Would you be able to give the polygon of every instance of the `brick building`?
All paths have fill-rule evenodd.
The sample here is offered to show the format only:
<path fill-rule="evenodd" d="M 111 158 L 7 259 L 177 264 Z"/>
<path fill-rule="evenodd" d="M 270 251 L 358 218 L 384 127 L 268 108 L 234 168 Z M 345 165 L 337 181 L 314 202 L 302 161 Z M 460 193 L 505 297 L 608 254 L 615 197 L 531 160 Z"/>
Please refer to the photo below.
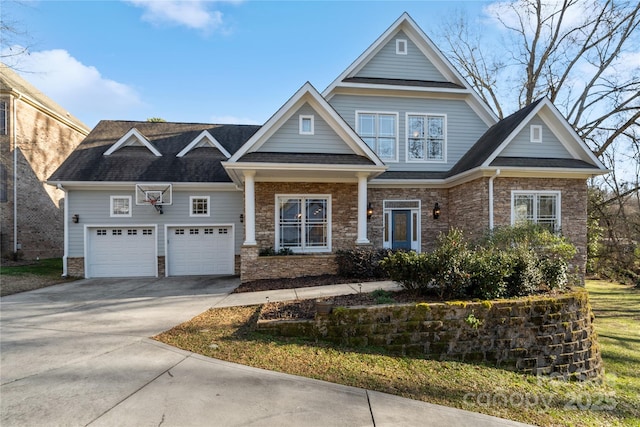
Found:
<path fill-rule="evenodd" d="M 62 256 L 64 247 L 63 232 L 63 191 L 46 184 L 45 181 L 67 157 L 90 131 L 86 126 L 4 64 L 0 64 L 0 243 L 2 257 L 33 259 Z"/>

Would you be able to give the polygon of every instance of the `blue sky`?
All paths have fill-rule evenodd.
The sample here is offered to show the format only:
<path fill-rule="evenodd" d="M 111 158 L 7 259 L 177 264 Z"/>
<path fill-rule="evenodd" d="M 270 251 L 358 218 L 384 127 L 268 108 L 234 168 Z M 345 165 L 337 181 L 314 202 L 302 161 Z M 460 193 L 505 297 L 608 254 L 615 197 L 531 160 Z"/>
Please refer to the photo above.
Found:
<path fill-rule="evenodd" d="M 446 18 L 460 9 L 475 19 L 483 19 L 483 8 L 489 3 L 481 1 L 225 1 L 88 1 L 64 1 L 40 0 L 19 3 L 3 1 L 3 14 L 11 19 L 27 36 L 11 41 L 29 47 L 30 55 L 11 59 L 22 76 L 90 127 L 102 119 L 144 120 L 150 117 L 160 117 L 170 121 L 217 123 L 264 123 L 298 89 L 308 80 L 321 92 L 406 10 L 422 29 L 438 44 L 439 27 Z"/>

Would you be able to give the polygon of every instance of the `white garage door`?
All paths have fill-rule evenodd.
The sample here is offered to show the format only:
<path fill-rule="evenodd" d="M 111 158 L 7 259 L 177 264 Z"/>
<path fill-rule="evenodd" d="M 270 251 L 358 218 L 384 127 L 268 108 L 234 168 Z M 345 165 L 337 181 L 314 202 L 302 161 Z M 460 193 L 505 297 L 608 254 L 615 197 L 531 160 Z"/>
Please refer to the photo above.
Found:
<path fill-rule="evenodd" d="M 87 243 L 87 277 L 122 277 L 157 276 L 156 235 L 155 227 L 98 227 L 88 228 Z"/>
<path fill-rule="evenodd" d="M 168 251 L 168 275 L 172 276 L 185 275 L 205 275 L 234 274 L 234 240 L 231 226 L 186 226 L 182 227 L 172 227 L 168 229 L 167 237 Z"/>

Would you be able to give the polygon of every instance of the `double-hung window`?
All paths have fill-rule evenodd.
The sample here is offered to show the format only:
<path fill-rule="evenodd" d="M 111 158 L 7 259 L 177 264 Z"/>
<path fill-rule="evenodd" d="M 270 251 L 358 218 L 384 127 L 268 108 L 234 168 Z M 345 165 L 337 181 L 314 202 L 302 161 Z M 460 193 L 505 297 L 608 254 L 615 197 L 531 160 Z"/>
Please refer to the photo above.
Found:
<path fill-rule="evenodd" d="M 408 161 L 445 161 L 445 156 L 446 148 L 445 144 L 446 140 L 446 117 L 442 115 L 418 114 L 407 114 L 407 153 Z"/>
<path fill-rule="evenodd" d="M 512 191 L 512 225 L 518 225 L 528 223 L 533 223 L 538 224 L 547 228 L 551 231 L 555 232 L 560 230 L 560 192 L 554 191 L 542 191 L 538 192 L 518 191 Z"/>
<path fill-rule="evenodd" d="M 330 216 L 331 202 L 330 195 L 312 195 L 302 196 L 278 195 L 276 202 L 277 209 L 276 240 L 278 249 L 288 248 L 295 252 L 325 252 L 331 250 Z"/>
<path fill-rule="evenodd" d="M 131 196 L 110 196 L 110 217 L 131 217 Z"/>
<path fill-rule="evenodd" d="M 357 112 L 357 132 L 363 140 L 382 160 L 397 161 L 398 119 L 398 113 Z"/>

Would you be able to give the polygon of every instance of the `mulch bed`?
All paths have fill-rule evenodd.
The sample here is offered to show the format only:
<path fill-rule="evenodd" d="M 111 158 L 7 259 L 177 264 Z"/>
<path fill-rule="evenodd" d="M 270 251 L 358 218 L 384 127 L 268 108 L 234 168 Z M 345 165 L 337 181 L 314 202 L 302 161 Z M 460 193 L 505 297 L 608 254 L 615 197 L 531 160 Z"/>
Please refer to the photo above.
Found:
<path fill-rule="evenodd" d="M 236 293 L 262 291 L 284 289 L 290 289 L 306 287 L 323 286 L 327 285 L 351 283 L 361 283 L 367 280 L 349 278 L 337 275 L 330 275 L 326 275 L 299 277 L 300 278 L 268 279 L 259 280 L 243 283 L 232 292 Z M 371 279 L 368 281 L 383 280 L 381 279 Z"/>

